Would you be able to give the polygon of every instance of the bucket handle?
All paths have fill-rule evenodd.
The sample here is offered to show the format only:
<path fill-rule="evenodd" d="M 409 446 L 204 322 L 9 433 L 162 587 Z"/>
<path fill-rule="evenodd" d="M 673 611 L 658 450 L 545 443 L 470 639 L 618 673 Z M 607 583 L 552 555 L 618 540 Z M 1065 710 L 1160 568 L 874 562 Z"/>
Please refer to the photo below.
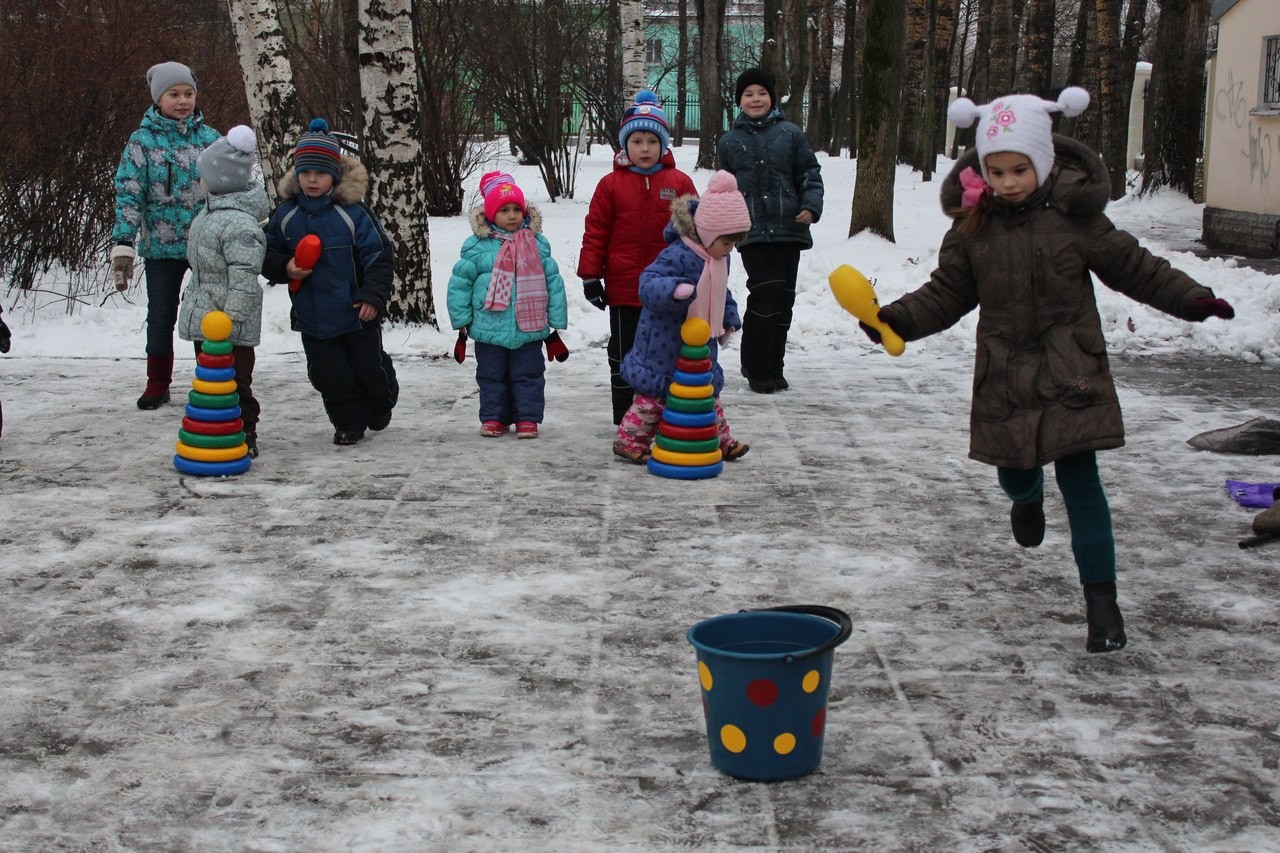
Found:
<path fill-rule="evenodd" d="M 785 605 L 766 608 L 758 608 L 749 612 L 766 612 L 773 611 L 799 613 L 823 618 L 836 623 L 839 629 L 836 635 L 818 647 L 803 652 L 786 655 L 785 662 L 790 663 L 795 660 L 821 655 L 844 643 L 852 635 L 852 620 L 848 614 L 836 608 L 822 605 Z"/>

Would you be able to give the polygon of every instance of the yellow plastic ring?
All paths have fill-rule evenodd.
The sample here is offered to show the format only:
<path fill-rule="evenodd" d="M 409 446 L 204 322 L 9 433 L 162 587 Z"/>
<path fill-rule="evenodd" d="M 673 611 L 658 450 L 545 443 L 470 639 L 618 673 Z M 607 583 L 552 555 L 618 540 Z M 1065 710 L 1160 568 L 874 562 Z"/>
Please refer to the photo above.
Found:
<path fill-rule="evenodd" d="M 229 380 L 217 382 L 198 379 L 192 379 L 192 389 L 201 393 L 213 395 L 218 395 L 234 393 L 237 389 L 237 384 L 235 380 Z"/>
<path fill-rule="evenodd" d="M 227 448 L 200 448 L 191 446 L 179 441 L 176 445 L 176 453 L 183 458 L 194 461 L 211 462 L 223 462 L 237 460 L 247 455 L 248 451 L 247 445 L 243 443 L 235 447 Z"/>
<path fill-rule="evenodd" d="M 713 385 L 709 384 L 697 386 L 690 386 L 672 381 L 667 392 L 673 396 L 689 399 L 702 399 L 709 398 L 714 396 L 714 389 Z"/>
<path fill-rule="evenodd" d="M 651 446 L 652 457 L 657 461 L 676 466 L 702 466 L 709 465 L 722 461 L 722 451 L 718 448 L 713 451 L 698 453 L 687 453 L 670 451 L 655 444 Z"/>

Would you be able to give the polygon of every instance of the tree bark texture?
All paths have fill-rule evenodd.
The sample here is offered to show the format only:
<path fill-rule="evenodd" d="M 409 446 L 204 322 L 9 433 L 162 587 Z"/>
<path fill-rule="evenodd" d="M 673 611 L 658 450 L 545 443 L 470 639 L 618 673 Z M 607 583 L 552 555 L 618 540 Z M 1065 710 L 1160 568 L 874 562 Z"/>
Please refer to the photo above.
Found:
<path fill-rule="evenodd" d="M 1197 161 L 1201 151 L 1203 110 L 1204 106 L 1206 41 L 1210 9 L 1210 0 L 1163 0 L 1156 36 L 1149 100 L 1145 113 L 1143 193 L 1168 185 L 1190 197 L 1194 194 Z"/>
<path fill-rule="evenodd" d="M 428 219 L 424 195 L 418 191 L 424 172 L 424 160 L 418 134 L 421 118 L 417 80 L 411 0 L 373 0 L 360 6 L 360 75 L 364 114 L 363 159 L 370 175 L 370 201 L 395 245 L 395 263 L 398 286 L 387 309 L 392 321 L 437 324 L 432 295 Z"/>
<path fill-rule="evenodd" d="M 905 35 L 905 9 L 901 0 L 871 0 L 866 19 L 866 47 L 862 64 L 863 92 L 859 136 L 859 156 L 852 207 L 849 236 L 868 230 L 894 241 L 892 209 L 899 122 L 900 118 L 903 47 Z"/>
<path fill-rule="evenodd" d="M 269 198 L 274 207 L 277 200 L 276 182 L 288 169 L 293 144 L 302 128 L 297 95 L 282 33 L 275 0 L 228 0 L 227 7 L 234 34 L 252 122 L 256 133 L 261 166 Z"/>
<path fill-rule="evenodd" d="M 723 66 L 723 31 L 726 0 L 696 0 L 696 13 L 700 44 L 698 55 L 700 114 L 699 149 L 696 168 L 715 169 L 717 144 L 724 131 L 725 106 L 722 86 Z"/>
<path fill-rule="evenodd" d="M 645 26 L 643 4 L 642 0 L 624 0 L 619 4 L 622 40 L 622 59 L 623 91 L 625 96 L 632 97 L 641 90 L 647 88 L 647 82 L 645 56 Z"/>

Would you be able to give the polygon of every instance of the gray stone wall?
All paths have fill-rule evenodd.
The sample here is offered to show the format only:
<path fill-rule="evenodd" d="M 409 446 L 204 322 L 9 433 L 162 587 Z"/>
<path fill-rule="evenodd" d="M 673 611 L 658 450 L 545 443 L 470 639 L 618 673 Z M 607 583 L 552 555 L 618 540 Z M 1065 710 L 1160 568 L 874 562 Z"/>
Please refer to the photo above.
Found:
<path fill-rule="evenodd" d="M 1280 257 L 1280 215 L 1243 212 L 1205 206 L 1202 220 L 1202 241 L 1210 249 L 1244 255 L 1250 257 Z"/>

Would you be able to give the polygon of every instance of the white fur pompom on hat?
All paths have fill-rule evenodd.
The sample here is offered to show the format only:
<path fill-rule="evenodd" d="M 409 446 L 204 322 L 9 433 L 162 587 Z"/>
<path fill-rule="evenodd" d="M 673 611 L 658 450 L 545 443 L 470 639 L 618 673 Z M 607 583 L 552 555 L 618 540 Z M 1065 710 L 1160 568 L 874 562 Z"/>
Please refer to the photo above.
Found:
<path fill-rule="evenodd" d="M 254 131 L 248 125 L 238 125 L 230 129 L 227 135 L 227 140 L 236 150 L 247 153 L 252 153 L 256 151 L 256 137 Z"/>
<path fill-rule="evenodd" d="M 1011 152 L 1024 154 L 1035 168 L 1038 184 L 1042 185 L 1048 180 L 1054 161 L 1052 113 L 1061 113 L 1068 117 L 1079 116 L 1088 106 L 1091 100 L 1088 92 L 1079 86 L 1064 88 L 1056 101 L 1045 100 L 1035 95 L 1021 94 L 1006 95 L 984 105 L 977 105 L 968 98 L 959 98 L 948 107 L 947 116 L 957 128 L 966 128 L 978 122 L 975 141 L 981 172 L 988 181 L 986 158 L 993 154 Z"/>

